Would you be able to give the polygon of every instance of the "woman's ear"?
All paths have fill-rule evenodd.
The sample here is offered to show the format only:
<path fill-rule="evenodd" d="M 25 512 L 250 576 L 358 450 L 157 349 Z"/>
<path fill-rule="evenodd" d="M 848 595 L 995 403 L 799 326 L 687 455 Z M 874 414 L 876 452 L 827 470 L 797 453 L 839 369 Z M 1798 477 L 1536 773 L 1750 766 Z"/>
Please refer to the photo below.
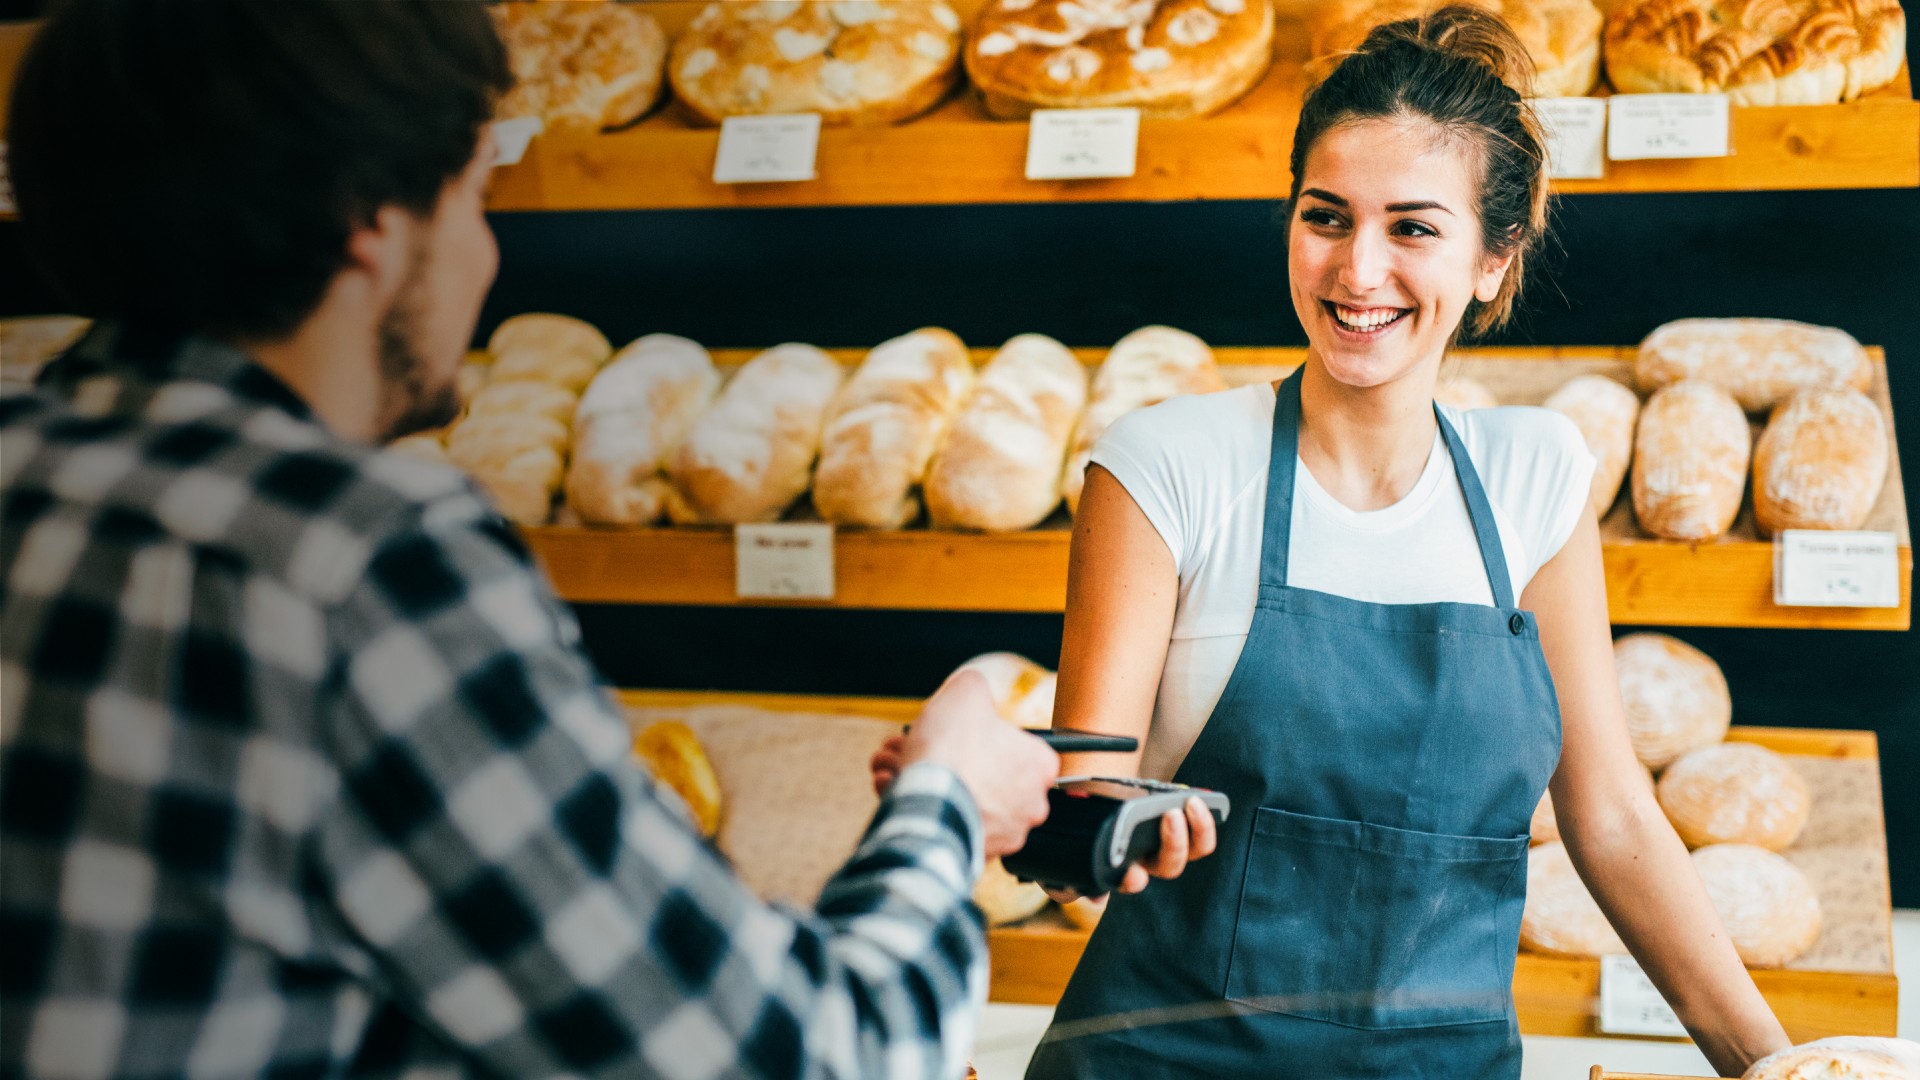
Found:
<path fill-rule="evenodd" d="M 1511 253 L 1499 257 L 1489 256 L 1483 263 L 1481 271 L 1476 281 L 1474 291 L 1475 298 L 1484 304 L 1493 302 L 1498 296 L 1507 273 L 1515 256 Z"/>

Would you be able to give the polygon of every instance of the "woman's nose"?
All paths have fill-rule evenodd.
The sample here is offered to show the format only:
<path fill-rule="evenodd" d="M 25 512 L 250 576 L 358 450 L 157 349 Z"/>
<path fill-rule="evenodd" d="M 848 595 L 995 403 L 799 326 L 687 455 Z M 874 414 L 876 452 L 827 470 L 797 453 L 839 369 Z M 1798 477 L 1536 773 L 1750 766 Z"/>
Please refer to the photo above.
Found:
<path fill-rule="evenodd" d="M 1390 253 L 1386 249 L 1384 239 L 1356 231 L 1346 246 L 1340 268 L 1339 281 L 1343 288 L 1357 295 L 1363 295 L 1385 284 L 1390 267 Z"/>

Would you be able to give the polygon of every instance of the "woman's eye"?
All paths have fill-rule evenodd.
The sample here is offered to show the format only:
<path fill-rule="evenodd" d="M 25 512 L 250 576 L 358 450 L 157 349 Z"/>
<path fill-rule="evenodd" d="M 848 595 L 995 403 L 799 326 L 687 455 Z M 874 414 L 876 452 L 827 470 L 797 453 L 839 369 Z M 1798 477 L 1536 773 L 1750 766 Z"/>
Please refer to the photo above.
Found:
<path fill-rule="evenodd" d="M 1405 220 L 1398 223 L 1395 230 L 1399 235 L 1414 237 L 1435 237 L 1439 234 L 1430 227 L 1418 221 Z"/>
<path fill-rule="evenodd" d="M 1302 212 L 1302 220 L 1311 225 L 1318 227 L 1332 227 L 1340 224 L 1338 216 L 1331 211 L 1324 209 L 1310 209 Z"/>

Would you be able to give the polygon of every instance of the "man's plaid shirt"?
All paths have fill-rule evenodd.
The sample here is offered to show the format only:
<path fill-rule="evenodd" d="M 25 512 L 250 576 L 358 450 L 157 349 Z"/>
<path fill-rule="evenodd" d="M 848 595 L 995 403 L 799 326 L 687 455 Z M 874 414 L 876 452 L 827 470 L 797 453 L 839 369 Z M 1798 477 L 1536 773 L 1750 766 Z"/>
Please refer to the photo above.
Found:
<path fill-rule="evenodd" d="M 902 774 L 854 858 L 810 914 L 760 904 L 631 764 L 626 727 L 576 645 L 577 630 L 508 526 L 453 469 L 337 440 L 282 383 L 232 349 L 201 339 L 135 334 L 101 326 L 46 371 L 36 392 L 0 398 L 0 1056 L 0 1079 L 430 1077 L 954 1076 L 960 1071 L 984 988 L 985 936 L 968 894 L 981 859 L 977 811 L 950 770 L 922 763 Z"/>

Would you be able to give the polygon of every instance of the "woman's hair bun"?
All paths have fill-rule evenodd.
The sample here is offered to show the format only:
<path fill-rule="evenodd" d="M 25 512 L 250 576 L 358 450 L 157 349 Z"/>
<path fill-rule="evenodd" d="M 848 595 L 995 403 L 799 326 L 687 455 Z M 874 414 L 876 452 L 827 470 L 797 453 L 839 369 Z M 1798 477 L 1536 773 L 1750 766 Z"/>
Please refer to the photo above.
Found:
<path fill-rule="evenodd" d="M 1394 47 L 1415 47 L 1431 50 L 1453 58 L 1472 61 L 1484 67 L 1522 98 L 1531 96 L 1536 70 L 1531 55 L 1509 25 L 1498 14 L 1472 4 L 1455 2 L 1440 6 L 1408 3 L 1406 17 L 1393 19 L 1373 28 L 1357 51 L 1364 54 L 1383 52 Z"/>

